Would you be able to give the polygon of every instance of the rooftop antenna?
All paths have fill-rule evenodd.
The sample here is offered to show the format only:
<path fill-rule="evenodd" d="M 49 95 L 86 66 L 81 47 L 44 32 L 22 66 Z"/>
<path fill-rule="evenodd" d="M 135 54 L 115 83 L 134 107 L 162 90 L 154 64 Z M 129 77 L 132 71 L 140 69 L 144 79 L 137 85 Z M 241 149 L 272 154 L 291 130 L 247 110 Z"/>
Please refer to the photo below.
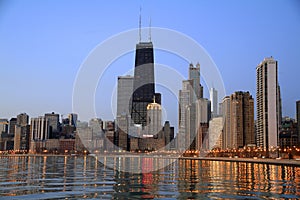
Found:
<path fill-rule="evenodd" d="M 150 16 L 149 27 L 149 42 L 151 42 L 151 18 Z"/>
<path fill-rule="evenodd" d="M 140 8 L 139 21 L 139 42 L 141 42 L 141 6 Z"/>

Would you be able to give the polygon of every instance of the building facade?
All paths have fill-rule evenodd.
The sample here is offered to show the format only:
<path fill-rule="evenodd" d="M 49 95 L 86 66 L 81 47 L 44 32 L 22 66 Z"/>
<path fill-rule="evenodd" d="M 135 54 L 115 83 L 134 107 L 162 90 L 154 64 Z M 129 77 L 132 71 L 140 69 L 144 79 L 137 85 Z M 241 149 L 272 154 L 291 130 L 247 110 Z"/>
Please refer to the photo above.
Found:
<path fill-rule="evenodd" d="M 45 115 L 45 119 L 49 121 L 49 138 L 56 138 L 56 137 L 58 134 L 60 130 L 59 127 L 60 129 L 59 118 L 59 114 L 55 114 L 54 112 L 50 113 L 46 113 Z"/>
<path fill-rule="evenodd" d="M 279 126 L 280 126 L 281 112 L 280 110 L 281 106 L 280 94 L 278 80 L 278 62 L 271 57 L 269 58 L 265 58 L 256 68 L 256 93 L 257 113 L 257 125 L 256 129 L 257 141 L 257 146 L 261 147 L 267 150 L 278 146 Z"/>
<path fill-rule="evenodd" d="M 31 131 L 30 129 L 31 138 L 29 139 L 33 140 L 36 140 L 41 141 L 49 139 L 49 120 L 44 117 L 45 116 L 41 116 L 36 118 L 31 118 Z"/>

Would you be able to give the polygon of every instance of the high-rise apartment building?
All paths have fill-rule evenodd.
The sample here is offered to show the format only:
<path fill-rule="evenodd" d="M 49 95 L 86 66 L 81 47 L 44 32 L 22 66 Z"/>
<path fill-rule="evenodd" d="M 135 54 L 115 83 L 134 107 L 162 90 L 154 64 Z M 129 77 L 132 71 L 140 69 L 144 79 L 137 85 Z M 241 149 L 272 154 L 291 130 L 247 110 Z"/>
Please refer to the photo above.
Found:
<path fill-rule="evenodd" d="M 266 58 L 256 67 L 256 86 L 257 118 L 257 125 L 256 129 L 257 139 L 257 145 L 266 149 L 278 146 L 278 140 L 279 128 L 281 116 L 281 107 L 280 94 L 278 80 L 278 62 L 272 57 Z"/>
<path fill-rule="evenodd" d="M 231 96 L 227 96 L 223 98 L 222 107 L 222 112 L 223 124 L 221 148 L 223 149 L 232 148 L 241 148 L 248 145 L 252 145 L 256 143 L 255 138 L 254 112 L 254 100 L 249 92 L 237 91 L 239 92 L 234 92 Z"/>
<path fill-rule="evenodd" d="M 255 137 L 254 126 L 254 101 L 252 97 L 249 92 L 245 92 L 239 91 L 234 93 L 233 93 L 230 98 L 230 129 L 232 142 L 231 143 L 233 148 L 241 148 L 245 146 L 255 144 L 254 137 Z"/>

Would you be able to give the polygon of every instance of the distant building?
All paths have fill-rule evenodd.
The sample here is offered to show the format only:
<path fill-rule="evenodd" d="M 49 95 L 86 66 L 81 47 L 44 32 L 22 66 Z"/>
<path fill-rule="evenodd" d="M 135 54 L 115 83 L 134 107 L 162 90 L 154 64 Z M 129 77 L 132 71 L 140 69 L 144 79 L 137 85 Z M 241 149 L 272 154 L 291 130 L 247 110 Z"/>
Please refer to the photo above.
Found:
<path fill-rule="evenodd" d="M 29 145 L 30 129 L 30 125 L 20 126 L 22 125 L 16 125 L 15 129 L 14 142 L 14 150 L 17 151 L 26 151 L 26 153 L 29 149 Z"/>
<path fill-rule="evenodd" d="M 44 140 L 49 139 L 49 120 L 44 117 L 45 116 L 41 116 L 37 118 L 31 118 L 31 131 L 30 129 L 31 135 L 31 140 Z"/>
<path fill-rule="evenodd" d="M 293 120 L 289 118 L 287 118 L 282 121 L 281 128 L 279 135 L 279 146 L 282 148 L 290 148 L 298 145 L 298 138 L 297 127 L 297 123 Z"/>
<path fill-rule="evenodd" d="M 208 123 L 211 116 L 211 104 L 209 100 L 203 98 L 203 88 L 200 83 L 200 65 L 198 62 L 195 68 L 193 64 L 189 64 L 189 80 L 182 80 L 182 88 L 179 92 L 179 132 L 177 136 L 176 136 L 178 148 L 180 150 L 185 150 L 187 149 L 192 150 L 196 150 L 200 144 L 203 136 L 199 136 L 199 123 Z"/>
<path fill-rule="evenodd" d="M 11 118 L 9 122 L 9 134 L 14 134 L 15 132 L 15 127 L 17 124 L 17 118 Z"/>
<path fill-rule="evenodd" d="M 223 122 L 223 118 L 221 117 L 214 117 L 216 118 L 212 118 L 209 122 L 209 134 L 208 132 L 209 138 L 209 149 L 220 148 L 222 147 L 222 136 Z"/>
<path fill-rule="evenodd" d="M 197 100 L 195 99 L 203 98 L 203 88 L 200 82 L 200 65 L 198 62 L 195 67 L 192 63 L 189 66 L 189 80 L 192 80 L 192 86 L 194 94 L 193 93 L 194 97 L 193 101 Z"/>
<path fill-rule="evenodd" d="M 76 131 L 77 133 L 75 137 L 75 150 L 79 151 L 90 150 L 88 151 L 92 151 L 94 150 L 93 133 L 92 128 L 87 126 L 80 126 L 79 127 L 80 123 L 78 123 L 78 126 Z M 77 141 L 78 143 L 79 141 L 81 145 L 78 145 Z M 80 138 L 80 141 L 79 140 Z"/>
<path fill-rule="evenodd" d="M 125 76 L 119 76 L 118 79 L 117 99 L 117 116 L 122 115 L 128 115 L 130 114 L 131 106 L 131 99 L 133 92 L 133 85 L 134 77 L 129 75 Z"/>
<path fill-rule="evenodd" d="M 230 97 L 231 104 L 230 107 L 230 123 L 231 127 L 230 129 L 232 142 L 232 147 L 235 148 L 241 148 L 243 147 L 251 144 L 251 145 L 255 144 L 254 127 L 254 101 L 252 97 L 249 92 L 244 92 L 241 91 L 233 93 Z"/>
<path fill-rule="evenodd" d="M 179 117 L 178 130 L 179 132 L 176 138 L 177 140 L 177 148 L 180 150 L 185 150 L 186 148 L 186 114 L 187 116 L 186 111 L 189 105 L 191 104 L 192 98 L 192 80 L 183 80 L 182 83 L 182 88 L 183 89 L 179 90 L 179 112 L 178 110 Z"/>
<path fill-rule="evenodd" d="M 161 105 L 155 102 L 155 100 L 154 98 L 154 102 L 149 104 L 148 103 L 147 110 L 147 126 L 148 130 L 147 131 L 147 135 L 151 135 L 153 138 L 153 136 L 158 134 L 162 129 L 162 110 Z"/>
<path fill-rule="evenodd" d="M 8 133 L 8 129 L 9 123 L 7 119 L 0 119 L 0 134 L 3 133 Z"/>
<path fill-rule="evenodd" d="M 22 113 L 18 115 L 17 116 L 17 125 L 23 126 L 27 126 L 29 122 L 29 117 L 26 113 Z"/>
<path fill-rule="evenodd" d="M 219 105 L 218 100 L 218 93 L 216 89 L 215 88 L 211 88 L 210 91 L 210 95 L 211 107 L 211 111 L 212 117 L 214 117 L 218 116 L 219 112 L 218 114 L 219 111 L 218 106 Z"/>
<path fill-rule="evenodd" d="M 78 115 L 74 113 L 70 113 L 69 115 L 68 113 L 69 125 L 72 126 L 77 127 L 77 125 Z"/>
<path fill-rule="evenodd" d="M 117 125 L 118 141 L 118 145 L 122 150 L 126 150 L 128 151 L 130 150 L 129 147 L 130 146 L 129 141 L 129 134 L 128 136 L 129 131 L 129 127 L 130 121 L 129 123 L 130 117 L 130 116 L 131 115 L 123 113 L 125 114 L 118 115 L 117 118 Z"/>
<path fill-rule="evenodd" d="M 223 123 L 222 140 L 222 149 L 232 148 L 233 147 L 231 129 L 231 107 L 230 98 L 231 97 L 227 96 L 223 98 L 222 105 L 222 111 Z"/>
<path fill-rule="evenodd" d="M 45 115 L 45 119 L 49 121 L 49 137 L 50 139 L 55 138 L 57 138 L 60 131 L 59 114 L 55 114 L 54 112 L 50 113 L 46 113 Z"/>
<path fill-rule="evenodd" d="M 117 142 L 116 144 L 115 127 L 115 122 L 113 121 L 106 121 L 105 120 L 104 125 L 103 127 L 105 136 L 107 139 L 105 141 L 105 148 L 107 151 L 111 151 L 116 150 L 115 145 L 116 147 Z"/>
<path fill-rule="evenodd" d="M 257 145 L 266 149 L 269 149 L 273 147 L 277 147 L 278 143 L 279 129 L 281 117 L 281 104 L 280 91 L 278 81 L 278 62 L 271 57 L 269 58 L 265 58 L 256 68 L 256 93 L 257 113 L 257 128 L 256 126 L 257 134 Z"/>
<path fill-rule="evenodd" d="M 165 147 L 166 149 L 164 150 L 170 150 L 175 148 L 174 142 L 176 142 L 172 139 L 174 139 L 174 127 L 172 127 L 170 126 L 170 122 L 168 121 L 166 121 L 163 128 L 163 132 L 165 143 Z"/>
<path fill-rule="evenodd" d="M 223 97 L 222 108 L 223 127 L 222 134 L 222 149 L 241 148 L 245 146 L 250 145 L 256 144 L 255 137 L 254 111 L 254 100 L 249 92 L 237 91 L 239 92 L 235 92 L 229 96 Z"/>

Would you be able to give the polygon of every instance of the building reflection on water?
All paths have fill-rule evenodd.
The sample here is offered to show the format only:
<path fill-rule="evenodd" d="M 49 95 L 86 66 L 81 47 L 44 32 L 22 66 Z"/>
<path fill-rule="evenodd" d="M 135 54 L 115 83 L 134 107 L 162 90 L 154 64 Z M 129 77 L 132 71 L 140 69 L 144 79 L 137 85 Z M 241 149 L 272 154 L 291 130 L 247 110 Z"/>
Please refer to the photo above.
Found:
<path fill-rule="evenodd" d="M 274 198 L 299 198 L 300 194 L 300 168 L 293 166 L 230 162 L 191 160 L 178 160 L 176 161 L 169 159 L 146 157 L 142 158 L 134 157 L 108 157 L 98 158 L 99 162 L 94 157 L 58 156 L 60 157 L 50 156 L 22 156 L 18 157 L 2 157 L 0 165 L 0 196 L 15 196 L 26 195 L 27 198 L 34 194 L 38 198 L 46 198 L 42 195 L 50 195 L 59 198 L 95 198 L 104 197 L 118 199 L 126 199 L 133 198 L 142 199 L 165 198 L 191 199 L 208 198 L 240 198 L 251 197 Z M 130 170 L 134 165 L 134 168 L 140 167 L 140 173 L 130 173 L 122 171 L 122 169 Z M 114 166 L 113 169 L 107 166 Z M 153 169 L 161 169 L 156 171 Z"/>

